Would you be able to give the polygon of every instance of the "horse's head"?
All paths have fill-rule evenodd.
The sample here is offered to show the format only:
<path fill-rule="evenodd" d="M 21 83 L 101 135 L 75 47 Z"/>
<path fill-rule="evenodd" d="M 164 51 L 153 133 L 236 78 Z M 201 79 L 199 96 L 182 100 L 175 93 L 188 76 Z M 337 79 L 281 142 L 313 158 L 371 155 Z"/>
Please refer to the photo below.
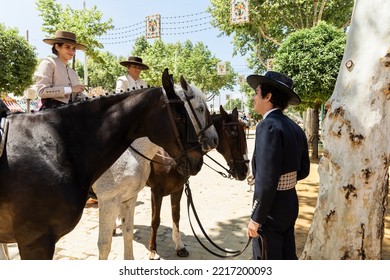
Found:
<path fill-rule="evenodd" d="M 230 115 L 220 105 L 220 117 L 214 113 L 212 116 L 213 121 L 219 132 L 219 135 L 223 135 L 223 137 L 219 137 L 219 144 L 217 147 L 217 151 L 221 153 L 224 157 L 230 168 L 229 172 L 234 178 L 238 180 L 242 180 L 246 179 L 248 173 L 249 167 L 249 162 L 247 152 L 247 146 L 245 133 L 243 125 L 239 121 L 237 108 L 234 109 Z M 218 126 L 217 126 L 216 122 L 220 122 Z"/>
<path fill-rule="evenodd" d="M 218 135 L 216 130 L 212 123 L 211 116 L 206 103 L 206 96 L 200 89 L 193 85 L 188 84 L 183 76 L 180 77 L 180 86 L 176 85 L 174 89 L 184 103 L 190 118 L 195 130 L 195 136 L 201 144 L 204 152 L 207 152 L 217 147 L 218 143 Z"/>
<path fill-rule="evenodd" d="M 165 110 L 169 117 L 170 121 L 167 123 L 157 119 L 155 121 L 159 125 L 155 128 L 165 132 L 167 128 L 173 133 L 161 135 L 165 139 L 157 139 L 164 142 L 164 148 L 177 163 L 177 171 L 186 176 L 191 175 L 196 175 L 200 170 L 203 163 L 203 151 L 197 139 L 195 130 L 185 106 L 185 104 L 176 93 L 174 87 L 172 76 L 169 74 L 166 68 L 162 75 L 163 93 L 163 101 L 165 105 L 161 107 Z M 158 114 L 153 115 L 158 117 Z"/>

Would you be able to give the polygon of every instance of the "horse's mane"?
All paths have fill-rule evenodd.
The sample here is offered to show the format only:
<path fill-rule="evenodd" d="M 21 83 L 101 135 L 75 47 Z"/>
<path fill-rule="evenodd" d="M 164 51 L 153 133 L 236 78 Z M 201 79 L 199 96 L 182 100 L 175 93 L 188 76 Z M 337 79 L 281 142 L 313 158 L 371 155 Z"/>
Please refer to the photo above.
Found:
<path fill-rule="evenodd" d="M 112 99 L 113 100 L 119 98 L 125 98 L 129 95 L 136 95 L 146 91 L 158 89 L 156 88 L 147 88 L 143 89 L 140 89 L 128 92 L 116 93 L 111 93 L 113 94 L 108 93 L 98 96 L 88 97 L 80 101 L 72 103 L 69 103 L 57 108 L 53 109 L 49 109 L 41 111 L 38 111 L 32 112 L 33 114 L 40 113 L 47 113 L 57 111 L 67 110 L 70 108 L 76 108 L 85 106 L 85 104 L 90 104 L 95 102 L 99 102 L 102 100 L 108 100 Z M 10 113 L 13 114 L 28 114 L 24 112 L 13 112 L 15 113 Z"/>

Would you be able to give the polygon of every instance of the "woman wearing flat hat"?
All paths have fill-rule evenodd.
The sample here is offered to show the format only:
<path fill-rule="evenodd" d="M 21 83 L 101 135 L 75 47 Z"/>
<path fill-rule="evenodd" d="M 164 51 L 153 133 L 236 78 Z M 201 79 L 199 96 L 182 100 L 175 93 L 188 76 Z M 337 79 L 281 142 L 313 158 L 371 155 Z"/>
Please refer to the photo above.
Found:
<path fill-rule="evenodd" d="M 78 75 L 72 68 L 68 66 L 68 61 L 72 60 L 75 54 L 76 50 L 84 50 L 87 48 L 76 41 L 76 36 L 74 33 L 66 31 L 57 31 L 54 38 L 47 38 L 42 41 L 52 46 L 52 53 L 56 55 L 56 58 L 48 57 L 43 59 L 40 63 L 35 73 L 34 73 L 37 91 L 42 103 L 40 110 L 59 107 L 72 102 L 76 101 L 86 96 L 82 92 L 86 89 L 80 82 Z"/>
<path fill-rule="evenodd" d="M 137 89 L 146 88 L 147 86 L 146 82 L 141 79 L 140 78 L 141 71 L 150 69 L 148 68 L 150 67 L 143 63 L 142 59 L 138 57 L 134 56 L 130 56 L 127 61 L 121 61 L 120 64 L 128 69 L 128 74 L 124 76 L 118 77 L 116 84 L 116 92 L 118 93 L 122 92 L 126 92 Z"/>
<path fill-rule="evenodd" d="M 247 77 L 248 84 L 255 90 L 254 103 L 254 111 L 263 116 L 263 120 L 256 127 L 255 149 L 252 160 L 252 170 L 255 182 L 252 212 L 247 231 L 248 236 L 252 237 L 253 259 L 261 259 L 263 251 L 267 251 L 267 259 L 297 259 L 295 243 L 294 227 L 298 214 L 298 198 L 295 188 L 296 182 L 308 176 L 310 165 L 307 140 L 304 132 L 295 122 L 282 113 L 290 105 L 298 105 L 301 100 L 292 88 L 293 80 L 279 72 L 269 71 L 263 76 L 259 75 L 251 75 Z"/>

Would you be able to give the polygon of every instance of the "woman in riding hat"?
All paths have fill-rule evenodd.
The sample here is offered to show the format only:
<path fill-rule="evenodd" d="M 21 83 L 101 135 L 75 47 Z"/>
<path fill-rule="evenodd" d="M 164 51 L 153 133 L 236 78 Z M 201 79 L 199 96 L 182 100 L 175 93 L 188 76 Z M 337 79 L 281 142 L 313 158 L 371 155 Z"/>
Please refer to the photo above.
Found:
<path fill-rule="evenodd" d="M 120 64 L 128 69 L 128 73 L 126 76 L 122 76 L 117 79 L 116 88 L 117 93 L 129 91 L 148 87 L 147 86 L 146 82 L 139 78 L 142 70 L 147 70 L 150 68 L 145 64 L 144 64 L 141 58 L 134 56 L 130 56 L 127 61 L 120 62 Z"/>
<path fill-rule="evenodd" d="M 85 89 L 84 85 L 80 83 L 78 75 L 72 68 L 68 66 L 68 61 L 72 60 L 77 50 L 85 50 L 87 47 L 81 44 L 76 41 L 76 36 L 74 33 L 66 31 L 57 31 L 55 34 L 55 38 L 47 38 L 42 41 L 52 46 L 52 53 L 56 55 L 56 58 L 50 57 L 44 58 L 40 63 L 35 73 L 34 73 L 36 84 L 37 93 L 41 99 L 42 105 L 40 110 L 59 107 L 78 100 L 86 96 L 82 93 Z"/>

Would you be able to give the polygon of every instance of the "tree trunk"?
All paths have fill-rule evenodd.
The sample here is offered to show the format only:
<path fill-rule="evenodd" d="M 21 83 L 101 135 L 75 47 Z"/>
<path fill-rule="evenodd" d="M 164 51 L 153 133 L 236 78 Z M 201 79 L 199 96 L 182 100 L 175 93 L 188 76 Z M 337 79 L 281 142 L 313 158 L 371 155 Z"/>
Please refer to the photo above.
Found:
<path fill-rule="evenodd" d="M 380 259 L 384 228 L 384 218 L 387 205 L 390 140 L 390 33 L 390 1 L 376 0 L 367 1 L 356 0 L 351 25 L 348 35 L 346 48 L 333 94 L 327 104 L 327 113 L 323 123 L 322 134 L 324 153 L 319 165 L 320 184 L 316 209 L 301 259 Z"/>
<path fill-rule="evenodd" d="M 304 130 L 306 134 L 308 140 L 310 146 L 312 142 L 312 123 L 313 125 L 312 119 L 312 115 L 313 117 L 312 110 L 314 109 L 309 108 L 308 107 L 304 113 L 305 115 Z"/>
<path fill-rule="evenodd" d="M 319 133 L 319 114 L 320 104 L 316 104 L 313 110 L 312 111 L 312 119 L 311 117 L 312 123 L 312 136 L 311 147 L 312 149 L 311 154 L 311 158 L 314 159 L 318 159 L 318 153 Z"/>

